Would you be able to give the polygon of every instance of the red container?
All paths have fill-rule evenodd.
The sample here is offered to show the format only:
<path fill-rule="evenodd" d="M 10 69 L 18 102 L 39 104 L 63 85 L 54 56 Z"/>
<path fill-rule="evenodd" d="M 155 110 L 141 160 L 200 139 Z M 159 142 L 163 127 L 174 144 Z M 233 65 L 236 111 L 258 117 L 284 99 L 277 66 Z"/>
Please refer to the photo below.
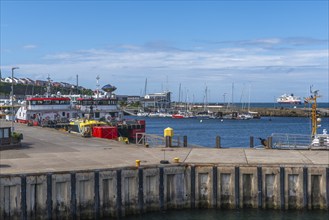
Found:
<path fill-rule="evenodd" d="M 118 137 L 118 131 L 117 127 L 105 126 L 95 126 L 97 127 L 93 127 L 93 136 L 95 137 L 102 138 L 113 139 L 117 139 Z"/>
<path fill-rule="evenodd" d="M 97 126 L 93 127 L 92 135 L 93 137 L 97 137 L 100 138 L 101 136 L 101 127 L 95 127 Z"/>

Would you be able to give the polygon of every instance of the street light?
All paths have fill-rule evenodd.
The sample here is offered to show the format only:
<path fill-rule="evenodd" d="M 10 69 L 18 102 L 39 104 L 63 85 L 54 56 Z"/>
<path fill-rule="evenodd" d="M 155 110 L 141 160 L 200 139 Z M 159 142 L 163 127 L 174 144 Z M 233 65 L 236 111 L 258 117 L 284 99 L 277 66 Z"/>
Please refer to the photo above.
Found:
<path fill-rule="evenodd" d="M 15 69 L 19 69 L 19 67 L 12 67 L 12 78 L 11 93 L 11 112 L 12 116 L 11 121 L 11 132 L 14 132 L 14 106 L 13 102 L 14 90 L 14 71 Z"/>

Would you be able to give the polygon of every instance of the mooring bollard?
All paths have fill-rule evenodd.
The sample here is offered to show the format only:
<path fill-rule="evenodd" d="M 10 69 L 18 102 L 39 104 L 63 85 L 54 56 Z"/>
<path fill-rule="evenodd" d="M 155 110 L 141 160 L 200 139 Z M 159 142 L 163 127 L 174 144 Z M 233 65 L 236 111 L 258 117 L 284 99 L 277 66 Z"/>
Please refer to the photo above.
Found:
<path fill-rule="evenodd" d="M 267 142 L 267 147 L 268 149 L 272 149 L 272 137 L 270 137 L 272 136 L 268 137 Z"/>
<path fill-rule="evenodd" d="M 187 136 L 183 136 L 183 147 L 187 147 Z"/>
<path fill-rule="evenodd" d="M 171 147 L 171 137 L 170 136 L 166 136 L 166 141 L 165 146 L 167 147 Z"/>
<path fill-rule="evenodd" d="M 216 148 L 221 148 L 220 137 L 221 136 L 216 136 Z"/>
<path fill-rule="evenodd" d="M 250 136 L 250 148 L 254 148 L 254 137 L 252 136 Z"/>
<path fill-rule="evenodd" d="M 168 127 L 169 128 L 164 129 L 165 145 L 166 144 L 165 146 L 167 147 L 171 147 L 172 145 L 172 139 L 174 135 L 174 132 L 172 128 Z"/>

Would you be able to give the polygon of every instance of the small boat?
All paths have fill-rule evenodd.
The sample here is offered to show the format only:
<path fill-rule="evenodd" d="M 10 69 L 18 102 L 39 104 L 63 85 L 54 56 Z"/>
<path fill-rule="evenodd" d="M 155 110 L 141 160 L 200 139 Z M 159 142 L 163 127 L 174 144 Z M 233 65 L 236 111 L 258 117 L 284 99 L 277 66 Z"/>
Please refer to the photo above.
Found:
<path fill-rule="evenodd" d="M 329 151 L 329 136 L 326 129 L 323 129 L 323 133 L 321 134 L 316 134 L 313 139 L 311 144 L 311 148 L 314 149 L 328 149 Z"/>
<path fill-rule="evenodd" d="M 173 113 L 172 118 L 177 119 L 181 119 L 186 117 L 182 114 L 178 113 L 176 114 L 174 114 Z"/>
<path fill-rule="evenodd" d="M 281 96 L 277 98 L 277 103 L 282 104 L 301 104 L 302 102 L 300 97 L 296 96 L 293 95 L 295 94 L 286 95 L 288 94 L 285 94 L 281 95 Z"/>
<path fill-rule="evenodd" d="M 253 115 L 252 115 L 248 113 L 239 113 L 237 117 L 237 119 L 244 120 L 246 120 L 253 119 Z"/>
<path fill-rule="evenodd" d="M 146 133 L 145 132 L 146 127 L 145 120 L 127 120 L 117 121 L 112 123 L 101 121 L 90 119 L 91 120 L 85 119 L 76 119 L 78 120 L 71 121 L 68 127 L 68 131 L 79 134 L 84 137 L 89 137 L 93 136 L 94 137 L 107 138 L 98 132 L 95 133 L 96 130 L 105 130 L 111 128 L 111 130 L 115 129 L 117 134 L 114 136 L 119 137 L 123 137 L 129 140 L 136 140 L 136 138 L 142 138 L 142 133 Z M 115 139 L 114 137 L 109 139 Z"/>
<path fill-rule="evenodd" d="M 92 135 L 92 128 L 96 126 L 100 126 L 103 125 L 103 126 L 107 125 L 107 123 L 100 121 L 95 120 L 77 119 L 78 120 L 71 121 L 69 127 L 69 132 L 72 132 L 81 134 L 81 136 L 86 137 L 91 137 Z"/>
<path fill-rule="evenodd" d="M 177 119 L 190 118 L 194 118 L 193 114 L 191 112 L 187 111 L 179 111 L 178 113 L 174 114 L 171 115 L 172 118 Z"/>

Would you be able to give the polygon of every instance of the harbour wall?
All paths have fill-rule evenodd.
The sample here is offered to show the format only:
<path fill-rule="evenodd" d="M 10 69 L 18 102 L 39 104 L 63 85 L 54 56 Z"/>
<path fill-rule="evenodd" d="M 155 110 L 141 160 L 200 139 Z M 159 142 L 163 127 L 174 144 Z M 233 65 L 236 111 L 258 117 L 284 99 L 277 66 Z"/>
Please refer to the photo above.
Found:
<path fill-rule="evenodd" d="M 203 164 L 181 164 L 176 164 L 96 170 L 85 170 L 66 172 L 19 174 L 0 175 L 0 219 L 98 219 L 108 217 L 117 217 L 148 212 L 173 209 L 208 208 L 223 208 L 227 209 L 244 208 L 277 209 L 329 209 L 329 166 L 272 165 L 260 166 L 247 166 Z"/>

